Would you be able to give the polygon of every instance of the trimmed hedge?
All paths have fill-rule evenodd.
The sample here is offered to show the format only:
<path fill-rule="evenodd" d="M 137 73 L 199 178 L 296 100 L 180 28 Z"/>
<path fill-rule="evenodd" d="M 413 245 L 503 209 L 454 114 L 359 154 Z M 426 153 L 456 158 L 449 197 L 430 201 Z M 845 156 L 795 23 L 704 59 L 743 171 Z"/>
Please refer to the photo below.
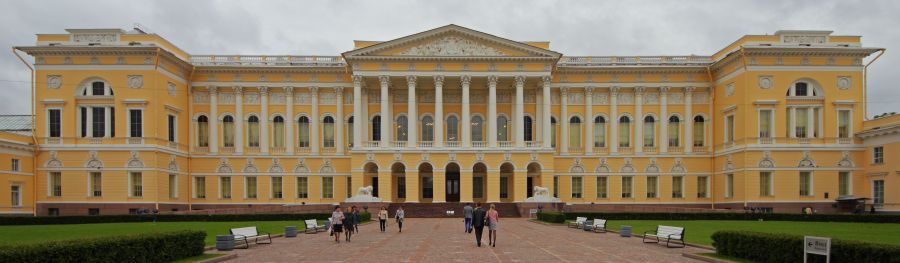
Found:
<path fill-rule="evenodd" d="M 828 222 L 853 222 L 876 223 L 895 223 L 900 222 L 900 215 L 879 215 L 865 214 L 861 215 L 847 214 L 790 214 L 768 213 L 627 213 L 615 212 L 609 213 L 589 212 L 565 212 L 566 219 L 573 220 L 577 217 L 598 218 L 610 220 L 744 220 L 789 221 Z"/>
<path fill-rule="evenodd" d="M 330 214 L 230 214 L 208 215 L 182 215 L 161 214 L 157 215 L 119 215 L 97 216 L 78 216 L 40 217 L 0 217 L 0 225 L 37 225 L 60 224 L 78 224 L 111 223 L 150 222 L 154 221 L 161 222 L 184 222 L 205 221 L 214 222 L 237 221 L 287 221 L 313 219 L 324 220 L 330 217 Z"/>
<path fill-rule="evenodd" d="M 554 212 L 538 212 L 537 215 L 537 219 L 540 221 L 552 223 L 564 223 L 566 219 L 566 215 L 562 213 Z"/>
<path fill-rule="evenodd" d="M 359 214 L 359 218 L 360 222 L 366 222 L 371 220 L 371 213 L 366 212 L 362 212 Z"/>
<path fill-rule="evenodd" d="M 193 230 L 161 233 L 155 233 L 62 241 L 53 241 L 41 243 L 22 245 L 0 246 L 0 262 L 15 262 L 19 263 L 40 262 L 166 262 L 199 255 L 204 253 L 204 244 L 205 232 Z"/>
<path fill-rule="evenodd" d="M 802 262 L 803 256 L 804 237 L 795 235 L 764 233 L 745 231 L 728 231 L 716 231 L 712 236 L 713 244 L 718 254 L 746 259 L 761 262 Z M 831 262 L 900 262 L 900 246 L 832 239 L 831 252 Z M 825 261 L 823 256 L 820 261 Z"/>

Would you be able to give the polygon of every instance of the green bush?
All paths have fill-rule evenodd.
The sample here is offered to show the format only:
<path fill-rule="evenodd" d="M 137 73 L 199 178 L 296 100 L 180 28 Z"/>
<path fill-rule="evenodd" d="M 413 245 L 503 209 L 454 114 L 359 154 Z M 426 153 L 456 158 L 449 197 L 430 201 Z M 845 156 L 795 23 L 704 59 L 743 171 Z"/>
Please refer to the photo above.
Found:
<path fill-rule="evenodd" d="M 313 219 L 324 220 L 330 217 L 330 214 L 231 214 L 209 215 L 183 215 L 161 214 L 159 215 L 119 215 L 97 216 L 67 216 L 51 217 L 47 216 L 41 217 L 0 217 L 0 225 L 37 225 L 60 224 L 82 224 L 105 223 L 117 223 L 150 222 L 154 221 L 161 222 L 189 222 L 204 221 L 215 222 L 238 221 L 287 221 Z"/>
<path fill-rule="evenodd" d="M 362 212 L 359 214 L 359 218 L 360 222 L 366 222 L 371 220 L 371 214 L 367 212 Z"/>
<path fill-rule="evenodd" d="M 633 213 L 613 212 L 609 213 L 593 212 L 565 212 L 566 219 L 573 220 L 577 217 L 598 218 L 610 220 L 743 220 L 788 221 L 829 222 L 884 223 L 895 223 L 900 222 L 900 215 L 877 215 L 865 214 L 861 215 L 847 214 L 793 214 L 763 213 Z"/>
<path fill-rule="evenodd" d="M 53 241 L 41 243 L 22 245 L 0 246 L 0 262 L 14 262 L 18 263 L 39 262 L 168 262 L 179 259 L 200 255 L 204 252 L 204 245 L 205 231 L 184 231 L 120 236 L 62 241 Z"/>
<path fill-rule="evenodd" d="M 744 231 L 728 231 L 716 231 L 712 236 L 713 244 L 718 254 L 746 259 L 761 262 L 802 262 L 803 256 L 804 237 L 795 235 L 764 233 Z M 831 262 L 900 262 L 900 246 L 832 239 L 831 252 Z"/>
<path fill-rule="evenodd" d="M 541 212 L 537 213 L 537 219 L 540 221 L 552 223 L 564 223 L 566 219 L 566 215 L 562 213 L 554 212 Z"/>

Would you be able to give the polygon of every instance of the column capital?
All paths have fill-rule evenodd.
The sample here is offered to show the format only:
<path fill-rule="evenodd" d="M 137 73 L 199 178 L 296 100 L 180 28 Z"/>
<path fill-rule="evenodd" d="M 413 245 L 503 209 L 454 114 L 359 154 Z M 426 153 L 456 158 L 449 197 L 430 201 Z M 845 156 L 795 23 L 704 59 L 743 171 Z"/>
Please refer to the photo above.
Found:
<path fill-rule="evenodd" d="M 406 78 L 408 86 L 416 86 L 417 76 L 413 75 L 408 75 L 410 76 L 406 76 Z"/>
<path fill-rule="evenodd" d="M 218 87 L 216 86 L 208 86 L 208 90 L 210 94 L 216 94 L 217 92 Z"/>
<path fill-rule="evenodd" d="M 586 94 L 589 98 L 592 95 L 594 88 L 595 87 L 589 86 L 588 86 L 584 88 Z"/>
<path fill-rule="evenodd" d="M 293 94 L 294 87 L 290 86 L 287 86 L 283 88 L 284 92 L 288 94 L 289 95 Z"/>
<path fill-rule="evenodd" d="M 694 91 L 695 91 L 696 88 L 692 86 L 689 86 L 684 88 L 685 93 L 687 93 L 686 95 Z"/>
<path fill-rule="evenodd" d="M 233 90 L 236 96 L 237 95 L 242 95 L 243 89 L 243 87 L 239 86 L 235 86 L 234 85 Z"/>
<path fill-rule="evenodd" d="M 380 78 L 379 79 L 381 86 L 385 87 L 389 85 L 390 83 L 390 77 L 386 75 L 382 75 L 378 77 Z"/>
<path fill-rule="evenodd" d="M 345 88 L 341 87 L 336 87 L 335 89 L 334 87 L 334 92 L 335 92 L 337 97 L 339 98 L 343 96 L 343 89 Z"/>
<path fill-rule="evenodd" d="M 525 76 L 519 75 L 520 76 L 515 76 L 515 81 L 517 86 L 523 86 L 525 81 Z"/>
<path fill-rule="evenodd" d="M 568 89 L 570 88 L 563 87 L 561 89 L 560 87 L 560 92 L 562 96 L 564 96 L 568 93 Z"/>
<path fill-rule="evenodd" d="M 353 75 L 352 78 L 352 80 L 354 84 L 354 86 L 360 86 L 362 82 L 362 76 L 360 75 Z"/>
<path fill-rule="evenodd" d="M 260 86 L 259 88 L 259 92 L 264 95 L 268 93 L 268 87 L 266 86 Z"/>
<path fill-rule="evenodd" d="M 444 76 L 442 75 L 435 75 L 434 78 L 435 85 L 441 85 L 442 87 L 444 80 Z"/>
<path fill-rule="evenodd" d="M 497 84 L 498 78 L 496 75 L 491 75 L 489 76 L 488 77 L 488 81 L 489 85 L 491 85 L 495 86 Z"/>
<path fill-rule="evenodd" d="M 463 75 L 462 77 L 461 75 L 461 81 L 463 85 L 467 85 L 471 84 L 471 76 L 467 75 Z"/>
<path fill-rule="evenodd" d="M 635 92 L 638 94 L 643 94 L 646 90 L 646 88 L 642 86 L 639 86 L 635 87 Z"/>
<path fill-rule="evenodd" d="M 669 92 L 670 89 L 672 89 L 668 86 L 663 86 L 659 88 L 660 92 L 663 93 Z"/>
<path fill-rule="evenodd" d="M 541 78 L 544 85 L 549 86 L 552 79 L 553 78 L 549 75 L 545 75 L 547 76 L 542 76 Z"/>
<path fill-rule="evenodd" d="M 312 86 L 314 87 L 309 87 L 309 90 L 311 94 L 311 96 L 316 97 L 318 92 L 319 87 Z"/>
<path fill-rule="evenodd" d="M 616 93 L 617 95 L 620 90 L 620 87 L 618 86 L 612 86 L 609 90 L 611 94 L 615 95 Z"/>

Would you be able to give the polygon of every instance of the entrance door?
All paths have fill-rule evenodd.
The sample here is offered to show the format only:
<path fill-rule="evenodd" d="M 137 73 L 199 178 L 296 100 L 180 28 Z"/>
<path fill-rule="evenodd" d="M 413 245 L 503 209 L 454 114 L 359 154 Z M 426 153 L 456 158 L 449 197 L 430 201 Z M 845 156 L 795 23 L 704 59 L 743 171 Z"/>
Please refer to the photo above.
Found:
<path fill-rule="evenodd" d="M 527 177 L 527 184 L 526 182 L 527 193 L 526 197 L 533 197 L 533 177 Z"/>
<path fill-rule="evenodd" d="M 456 171 L 446 171 L 446 202 L 460 202 L 460 175 L 458 170 Z"/>
<path fill-rule="evenodd" d="M 873 202 L 875 207 L 877 208 L 881 208 L 883 207 L 884 199 L 884 181 L 882 180 L 877 180 L 873 181 Z"/>
<path fill-rule="evenodd" d="M 372 196 L 375 197 L 379 197 L 378 191 L 379 187 L 378 181 L 378 177 L 372 177 L 372 187 L 373 185 Z"/>

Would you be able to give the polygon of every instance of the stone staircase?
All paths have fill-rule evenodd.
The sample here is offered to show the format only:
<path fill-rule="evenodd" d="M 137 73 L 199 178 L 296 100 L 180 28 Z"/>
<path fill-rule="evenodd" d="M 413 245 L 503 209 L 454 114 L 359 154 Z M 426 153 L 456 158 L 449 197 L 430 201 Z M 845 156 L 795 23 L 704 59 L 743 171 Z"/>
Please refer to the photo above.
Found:
<path fill-rule="evenodd" d="M 463 209 L 466 203 L 391 203 L 388 208 L 390 217 L 393 217 L 397 209 L 402 205 L 404 209 L 406 218 L 463 218 Z M 494 203 L 495 207 L 498 211 L 501 217 L 520 217 L 518 206 L 516 203 Z M 453 215 L 449 215 L 445 212 L 453 210 L 454 211 Z M 487 210 L 488 205 L 483 205 Z"/>

